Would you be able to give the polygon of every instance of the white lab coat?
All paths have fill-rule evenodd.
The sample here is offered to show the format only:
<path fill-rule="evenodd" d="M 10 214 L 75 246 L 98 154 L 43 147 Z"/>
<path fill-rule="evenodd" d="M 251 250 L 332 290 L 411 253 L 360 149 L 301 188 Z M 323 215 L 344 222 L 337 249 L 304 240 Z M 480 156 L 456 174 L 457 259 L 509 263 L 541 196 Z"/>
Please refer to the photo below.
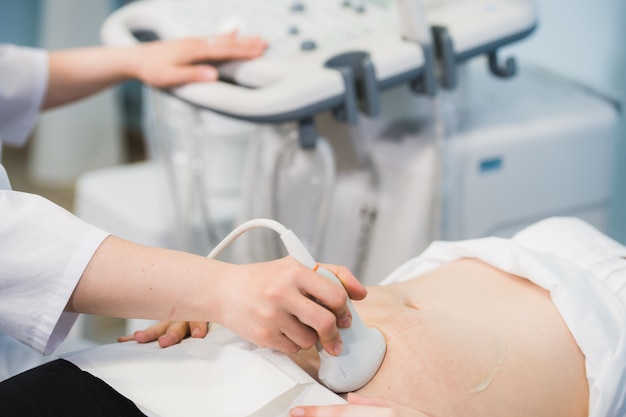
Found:
<path fill-rule="evenodd" d="M 77 316 L 63 311 L 89 260 L 108 233 L 84 222 L 62 208 L 39 196 L 11 190 L 5 169 L 0 164 L 0 329 L 43 354 L 50 354 L 65 339 Z M 46 89 L 48 72 L 47 53 L 41 50 L 0 44 L 0 140 L 11 145 L 23 145 L 36 121 Z"/>

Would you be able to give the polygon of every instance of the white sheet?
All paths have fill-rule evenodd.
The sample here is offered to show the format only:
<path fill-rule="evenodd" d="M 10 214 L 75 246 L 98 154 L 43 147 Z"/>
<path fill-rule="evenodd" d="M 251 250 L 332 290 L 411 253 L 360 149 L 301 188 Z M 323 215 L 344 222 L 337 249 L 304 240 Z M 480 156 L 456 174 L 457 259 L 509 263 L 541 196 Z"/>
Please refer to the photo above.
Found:
<path fill-rule="evenodd" d="M 342 404 L 344 400 L 319 384 L 284 355 L 271 350 L 258 348 L 223 327 L 213 326 L 209 335 L 204 339 L 187 339 L 180 344 L 163 350 L 155 343 L 140 345 L 133 343 L 107 345 L 66 356 L 66 359 L 103 380 L 134 402 L 148 417 L 195 417 L 206 416 L 235 417 L 270 417 L 287 416 L 290 408 L 302 404 Z"/>
<path fill-rule="evenodd" d="M 529 248 L 540 251 L 552 253 L 592 273 L 594 277 L 602 282 L 613 292 L 617 295 L 623 305 L 626 306 L 626 247 L 579 219 L 571 217 L 546 219 L 526 228 L 515 235 L 513 239 L 517 242 Z"/>

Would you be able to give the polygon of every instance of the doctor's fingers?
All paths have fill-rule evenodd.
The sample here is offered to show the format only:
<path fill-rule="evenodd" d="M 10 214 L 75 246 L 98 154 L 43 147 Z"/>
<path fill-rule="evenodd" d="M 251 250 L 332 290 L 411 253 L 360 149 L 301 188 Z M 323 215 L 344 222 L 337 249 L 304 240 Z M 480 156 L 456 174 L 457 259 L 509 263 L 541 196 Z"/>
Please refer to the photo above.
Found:
<path fill-rule="evenodd" d="M 183 84 L 197 82 L 212 82 L 217 80 L 219 76 L 217 69 L 210 65 L 196 65 L 192 66 L 171 67 L 149 77 L 149 81 L 144 81 L 155 87 L 175 87 Z M 147 80 L 148 76 L 143 79 Z"/>
<path fill-rule="evenodd" d="M 300 345 L 296 343 L 282 330 L 290 326 L 283 325 L 270 328 L 266 326 L 256 328 L 256 330 L 248 331 L 250 332 L 240 329 L 232 329 L 234 331 L 258 346 L 264 348 L 270 348 L 286 354 L 291 354 L 296 353 L 301 350 Z M 292 333 L 291 337 L 294 337 Z"/>
<path fill-rule="evenodd" d="M 281 309 L 272 311 L 270 315 L 266 315 L 262 312 L 257 314 L 243 326 L 239 326 L 231 329 L 261 347 L 270 348 L 280 351 L 287 354 L 292 354 L 304 349 L 308 349 L 314 346 L 318 339 L 318 333 L 313 327 L 305 323 L 295 315 L 293 309 L 284 309 L 285 305 Z M 325 312 L 328 317 L 328 322 L 334 324 L 334 315 L 309 299 L 305 298 L 305 302 L 311 303 L 319 311 L 310 315 L 320 314 Z M 339 338 L 339 334 L 335 327 L 334 331 L 324 333 L 334 333 L 335 337 L 332 344 Z"/>
<path fill-rule="evenodd" d="M 285 352 L 286 353 L 295 353 L 300 350 L 305 350 L 309 349 L 315 345 L 318 339 L 318 335 L 314 329 L 300 321 L 297 317 L 292 316 L 281 324 L 280 329 L 281 333 L 295 345 L 295 351 Z"/>
<path fill-rule="evenodd" d="M 257 39 L 247 39 L 228 42 L 218 42 L 204 38 L 187 38 L 176 40 L 141 44 L 136 50 L 134 64 L 130 71 L 133 77 L 149 85 L 162 88 L 171 87 L 194 82 L 210 82 L 218 80 L 218 71 L 212 66 L 205 62 L 210 61 L 218 61 L 228 59 L 248 59 L 261 56 L 267 45 Z"/>
<path fill-rule="evenodd" d="M 264 52 L 268 45 L 266 41 L 258 37 L 241 37 L 226 35 L 222 35 L 212 38 L 208 38 L 190 37 L 172 41 L 168 41 L 161 43 L 163 49 L 173 47 L 172 63 L 182 65 L 210 61 L 220 61 L 238 59 L 249 59 L 261 56 Z"/>
<path fill-rule="evenodd" d="M 244 326 L 236 326 L 232 330 L 240 334 L 254 343 L 261 347 L 271 348 L 287 354 L 296 353 L 302 349 L 308 349 L 314 346 L 318 340 L 329 353 L 335 355 L 339 353 L 342 347 L 340 336 L 336 324 L 336 318 L 333 313 L 306 297 L 299 300 L 294 300 L 293 304 L 284 306 L 278 310 L 274 310 L 267 314 L 259 313 Z"/>
<path fill-rule="evenodd" d="M 291 311 L 302 324 L 315 331 L 316 337 L 324 349 L 331 355 L 337 355 L 341 353 L 343 346 L 339 331 L 339 327 L 349 327 L 351 320 L 351 316 L 348 310 L 343 316 L 337 316 L 322 305 L 306 297 L 296 305 L 292 306 Z M 311 347 L 312 345 L 307 346 L 299 345 L 304 349 Z"/>
<path fill-rule="evenodd" d="M 230 34 L 220 35 L 214 38 L 208 40 L 210 48 L 206 53 L 204 59 L 222 60 L 231 59 L 250 59 L 261 55 L 268 48 L 268 42 L 264 39 L 257 36 L 245 37 L 237 36 L 236 32 L 231 32 Z"/>
<path fill-rule="evenodd" d="M 351 322 L 351 313 L 347 304 L 349 296 L 345 288 L 337 283 L 319 274 L 317 274 L 299 282 L 299 288 L 303 295 L 315 301 L 336 316 L 332 326 L 346 328 L 350 326 Z M 293 306 L 291 311 L 297 311 L 301 312 L 297 316 L 301 321 L 311 314 L 306 314 L 308 310 L 320 311 L 314 308 L 308 303 L 303 302 Z M 306 323 L 318 331 L 322 331 L 329 330 L 329 325 L 325 328 L 319 328 L 324 324 L 326 320 L 330 320 L 325 313 L 316 319 L 322 321 L 322 323 L 316 323 L 315 319 L 310 323 L 307 319 Z M 304 312 L 307 316 L 301 316 Z"/>
<path fill-rule="evenodd" d="M 350 298 L 356 300 L 361 300 L 365 298 L 367 294 L 366 288 L 358 280 L 347 267 L 338 265 L 328 264 L 319 264 L 322 268 L 326 269 L 335 275 L 342 283 Z"/>

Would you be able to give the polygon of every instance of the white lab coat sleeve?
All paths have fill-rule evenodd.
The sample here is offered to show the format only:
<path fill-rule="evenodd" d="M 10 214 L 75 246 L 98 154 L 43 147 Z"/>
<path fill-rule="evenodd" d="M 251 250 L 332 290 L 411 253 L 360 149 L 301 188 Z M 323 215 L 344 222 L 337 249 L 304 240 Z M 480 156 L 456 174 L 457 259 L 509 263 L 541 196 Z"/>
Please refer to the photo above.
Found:
<path fill-rule="evenodd" d="M 5 189 L 0 191 L 0 329 L 42 353 L 49 354 L 63 341 L 77 318 L 77 314 L 65 312 L 64 308 L 88 263 L 97 249 L 108 234 L 94 226 L 88 224 L 57 205 L 39 196 Z"/>
<path fill-rule="evenodd" d="M 5 143 L 17 146 L 23 145 L 37 122 L 37 118 L 43 102 L 48 82 L 48 53 L 44 50 L 4 44 L 0 46 L 0 140 Z"/>

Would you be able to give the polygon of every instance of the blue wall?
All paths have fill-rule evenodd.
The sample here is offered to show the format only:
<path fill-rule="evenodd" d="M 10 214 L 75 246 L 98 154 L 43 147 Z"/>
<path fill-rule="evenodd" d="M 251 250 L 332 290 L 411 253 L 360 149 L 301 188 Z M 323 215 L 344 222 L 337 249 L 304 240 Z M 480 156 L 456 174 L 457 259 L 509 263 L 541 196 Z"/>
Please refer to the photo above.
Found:
<path fill-rule="evenodd" d="M 39 38 L 40 19 L 41 13 L 41 0 L 0 0 L 0 43 L 12 43 L 29 46 L 37 46 Z"/>

